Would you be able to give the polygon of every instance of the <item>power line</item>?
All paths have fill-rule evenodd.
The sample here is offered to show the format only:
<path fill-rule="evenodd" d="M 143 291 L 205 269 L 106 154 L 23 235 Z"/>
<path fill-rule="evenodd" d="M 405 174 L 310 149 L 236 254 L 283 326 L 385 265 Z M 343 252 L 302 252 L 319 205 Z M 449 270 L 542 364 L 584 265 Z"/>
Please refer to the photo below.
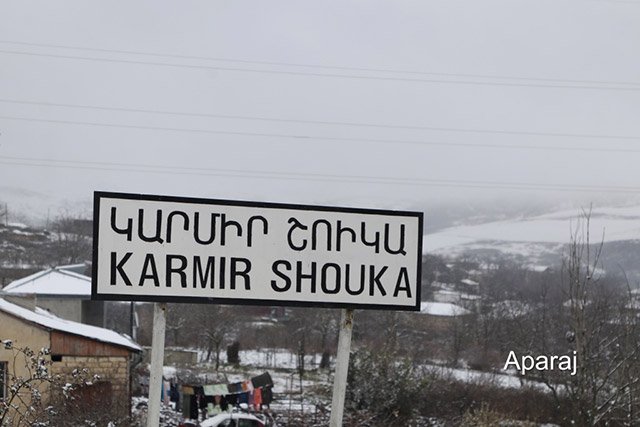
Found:
<path fill-rule="evenodd" d="M 61 120 L 8 116 L 0 115 L 0 119 L 33 122 L 81 126 L 103 127 L 114 128 L 191 133 L 238 136 L 275 138 L 292 139 L 306 141 L 320 140 L 333 142 L 372 143 L 382 144 L 453 147 L 503 149 L 516 150 L 559 151 L 616 153 L 640 153 L 640 149 L 612 148 L 566 147 L 561 146 L 519 145 L 476 143 L 416 141 L 393 139 L 375 139 L 301 135 L 270 133 L 264 133 L 214 130 L 208 129 L 182 128 L 164 127 L 141 125 L 134 125 L 81 121 Z"/>
<path fill-rule="evenodd" d="M 90 170 L 150 173 L 155 173 L 167 175 L 184 175 L 217 176 L 244 178 L 254 178 L 293 181 L 347 182 L 353 183 L 413 186 L 424 186 L 503 189 L 528 190 L 541 190 L 569 192 L 591 192 L 640 193 L 640 187 L 614 186 L 600 186 L 565 184 L 548 184 L 521 182 L 479 181 L 384 177 L 376 176 L 346 175 L 307 173 L 287 173 L 267 171 L 251 171 L 232 169 L 216 169 L 168 166 L 164 165 L 152 165 L 61 160 L 0 156 L 0 164 L 24 166 Z"/>
<path fill-rule="evenodd" d="M 205 113 L 183 112 L 135 108 L 114 107 L 79 104 L 58 103 L 30 101 L 0 98 L 0 102 L 16 104 L 57 107 L 100 110 L 105 111 L 127 112 L 170 115 L 189 117 L 215 118 L 239 120 L 251 120 L 284 123 L 294 123 L 318 125 L 330 125 L 356 127 L 436 131 L 445 132 L 473 133 L 490 134 L 517 135 L 554 137 L 587 138 L 629 140 L 640 140 L 639 136 L 631 136 L 596 134 L 559 133 L 547 132 L 517 131 L 482 129 L 470 129 L 437 127 L 402 125 L 333 121 L 306 120 L 283 118 L 272 118 L 256 116 L 228 115 Z"/>
<path fill-rule="evenodd" d="M 324 77 L 363 80 L 393 81 L 400 82 L 425 83 L 507 87 L 519 87 L 542 88 L 620 91 L 640 91 L 640 87 L 619 87 L 584 85 L 556 85 L 529 83 L 511 83 L 489 82 L 454 80 L 444 80 L 413 78 L 371 76 L 342 74 L 276 70 L 264 70 L 244 68 L 198 65 L 180 64 L 161 62 L 141 61 L 80 56 L 49 54 L 7 50 L 0 50 L 0 53 L 18 55 L 53 58 L 100 62 L 104 62 L 141 65 L 147 65 L 194 69 L 268 74 L 283 75 L 291 75 L 313 77 Z"/>
<path fill-rule="evenodd" d="M 429 72 L 422 71 L 364 67 L 336 66 L 317 64 L 309 64 L 273 61 L 264 61 L 216 57 L 150 52 L 143 51 L 99 48 L 64 45 L 62 44 L 36 43 L 18 41 L 0 40 L 0 43 L 36 47 L 63 49 L 144 56 L 197 60 L 241 63 L 245 64 L 296 67 L 346 71 L 406 74 L 443 77 L 497 79 L 501 80 L 530 81 L 570 84 L 584 84 L 640 86 L 640 82 L 606 81 L 598 80 L 564 79 L 512 76 L 485 74 L 461 73 Z M 622 0 L 599 0 L 603 1 L 624 1 Z"/>

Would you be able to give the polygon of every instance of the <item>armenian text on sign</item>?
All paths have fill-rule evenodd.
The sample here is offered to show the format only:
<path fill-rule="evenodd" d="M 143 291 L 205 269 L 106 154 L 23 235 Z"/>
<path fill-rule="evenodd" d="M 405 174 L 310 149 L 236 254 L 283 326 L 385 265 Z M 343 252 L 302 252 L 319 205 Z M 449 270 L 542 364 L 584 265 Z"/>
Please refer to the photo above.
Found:
<path fill-rule="evenodd" d="M 97 192 L 94 199 L 94 261 L 93 298 L 121 300 L 219 302 L 276 305 L 306 305 L 419 310 L 422 213 L 227 201 Z"/>

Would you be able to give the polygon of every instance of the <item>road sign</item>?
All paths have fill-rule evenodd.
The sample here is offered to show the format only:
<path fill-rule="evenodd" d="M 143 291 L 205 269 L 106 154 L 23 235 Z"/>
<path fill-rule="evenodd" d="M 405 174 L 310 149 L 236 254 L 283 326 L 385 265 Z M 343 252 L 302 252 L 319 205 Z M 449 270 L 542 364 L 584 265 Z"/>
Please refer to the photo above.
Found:
<path fill-rule="evenodd" d="M 95 192 L 94 197 L 94 240 L 92 298 L 102 300 L 174 302 L 213 302 L 234 304 L 313 306 L 371 309 L 420 310 L 422 213 L 397 211 L 247 202 L 117 193 Z"/>

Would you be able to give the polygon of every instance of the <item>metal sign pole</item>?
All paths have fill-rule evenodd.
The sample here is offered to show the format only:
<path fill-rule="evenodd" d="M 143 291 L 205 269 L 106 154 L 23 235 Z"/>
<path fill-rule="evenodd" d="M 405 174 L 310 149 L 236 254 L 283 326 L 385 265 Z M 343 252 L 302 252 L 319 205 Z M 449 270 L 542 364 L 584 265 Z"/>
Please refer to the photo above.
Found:
<path fill-rule="evenodd" d="M 147 427 L 157 427 L 159 424 L 159 420 L 161 400 L 161 392 L 163 385 L 163 373 L 164 351 L 166 320 L 166 303 L 154 303 L 153 329 L 151 355 L 151 362 L 149 388 L 149 395 L 147 421 Z"/>
<path fill-rule="evenodd" d="M 341 319 L 339 336 L 334 381 L 330 422 L 330 427 L 341 427 L 342 425 L 348 372 L 353 322 L 353 309 L 343 309 L 341 315 Z"/>

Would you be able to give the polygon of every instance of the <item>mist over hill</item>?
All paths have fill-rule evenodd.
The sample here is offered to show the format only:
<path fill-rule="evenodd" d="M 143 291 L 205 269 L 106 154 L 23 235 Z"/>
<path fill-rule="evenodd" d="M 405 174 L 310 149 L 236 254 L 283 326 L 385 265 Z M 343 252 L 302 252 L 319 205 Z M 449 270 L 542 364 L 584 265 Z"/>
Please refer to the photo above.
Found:
<path fill-rule="evenodd" d="M 318 205 L 359 207 L 423 211 L 425 215 L 423 253 L 437 255 L 450 259 L 469 258 L 480 262 L 494 264 L 509 262 L 535 269 L 560 265 L 572 235 L 580 236 L 585 231 L 579 220 L 580 215 L 590 209 L 588 199 L 528 198 L 524 195 L 519 198 L 498 198 L 483 201 L 445 202 L 406 199 L 399 201 L 389 201 L 366 198 L 336 198 L 316 201 Z M 591 243 L 596 246 L 603 241 L 602 267 L 607 271 L 627 274 L 634 287 L 640 279 L 640 201 L 624 201 L 614 197 L 602 197 L 591 207 L 590 222 Z M 92 193 L 73 200 L 64 199 L 55 195 L 16 187 L 0 186 L 0 220 L 1 224 L 20 223 L 39 228 L 47 228 L 61 217 L 90 220 Z"/>
<path fill-rule="evenodd" d="M 428 233 L 424 236 L 423 253 L 437 254 L 449 258 L 469 258 L 481 262 L 495 264 L 507 261 L 535 269 L 560 265 L 572 238 L 585 242 L 588 232 L 591 246 L 595 250 L 602 244 L 601 268 L 612 273 L 626 274 L 634 287 L 640 279 L 640 205 L 612 207 L 595 207 L 590 210 L 580 209 L 560 210 L 539 215 L 521 215 L 513 218 L 458 225 Z M 589 216 L 588 229 L 585 215 Z"/>

